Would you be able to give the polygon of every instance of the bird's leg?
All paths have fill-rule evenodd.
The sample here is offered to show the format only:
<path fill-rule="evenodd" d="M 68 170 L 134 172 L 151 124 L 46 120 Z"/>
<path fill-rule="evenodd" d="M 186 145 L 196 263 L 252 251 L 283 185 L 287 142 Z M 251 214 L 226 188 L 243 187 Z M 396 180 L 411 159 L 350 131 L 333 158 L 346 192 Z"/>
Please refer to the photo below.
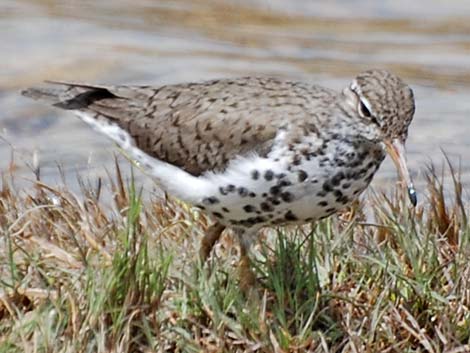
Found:
<path fill-rule="evenodd" d="M 221 234 L 226 227 L 219 223 L 215 223 L 210 226 L 203 238 L 201 242 L 200 251 L 200 257 L 203 262 L 205 262 L 209 256 L 212 249 L 216 241 L 220 238 Z"/>
<path fill-rule="evenodd" d="M 251 237 L 245 232 L 238 234 L 240 246 L 240 252 L 239 273 L 240 287 L 243 292 L 248 293 L 253 286 L 255 285 L 256 281 L 256 277 L 252 270 L 249 256 L 249 252 L 251 245 Z"/>

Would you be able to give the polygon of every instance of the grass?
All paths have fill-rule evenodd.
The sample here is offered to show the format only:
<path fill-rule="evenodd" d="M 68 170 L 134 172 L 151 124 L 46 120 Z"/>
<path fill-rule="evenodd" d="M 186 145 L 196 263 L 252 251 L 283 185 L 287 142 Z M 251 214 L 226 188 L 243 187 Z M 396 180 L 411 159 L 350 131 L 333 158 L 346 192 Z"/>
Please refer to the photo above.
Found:
<path fill-rule="evenodd" d="M 358 204 L 339 215 L 312 225 L 265 230 L 253 254 L 253 265 L 258 281 L 250 294 L 244 294 L 239 290 L 237 272 L 238 249 L 230 235 L 225 235 L 207 264 L 201 264 L 197 256 L 199 242 L 209 221 L 201 214 L 187 205 L 167 197 L 143 201 L 132 180 L 127 185 L 117 164 L 115 174 L 95 188 L 82 184 L 82 193 L 78 197 L 65 188 L 45 185 L 38 181 L 30 193 L 15 190 L 4 176 L 0 191 L 0 352 L 341 352 L 470 352 L 470 226 L 458 172 L 452 171 L 453 190 L 444 190 L 443 180 L 433 169 L 429 169 L 427 200 L 416 209 L 410 208 L 404 195 L 399 190 L 392 194 L 373 194 L 369 199 L 375 224 L 367 224 L 364 205 Z M 100 195 L 106 183 L 112 196 L 111 205 L 105 207 Z"/>

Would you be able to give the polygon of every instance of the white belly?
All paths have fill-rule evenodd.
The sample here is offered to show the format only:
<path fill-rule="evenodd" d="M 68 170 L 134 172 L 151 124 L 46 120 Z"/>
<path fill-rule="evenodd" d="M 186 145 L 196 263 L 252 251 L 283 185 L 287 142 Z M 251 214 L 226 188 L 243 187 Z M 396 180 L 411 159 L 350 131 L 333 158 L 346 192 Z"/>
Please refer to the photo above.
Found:
<path fill-rule="evenodd" d="M 370 156 L 366 157 L 356 167 L 331 165 L 327 163 L 321 163 L 322 159 L 318 158 L 293 166 L 290 160 L 275 161 L 270 159 L 257 157 L 241 159 L 235 163 L 222 174 L 210 174 L 204 177 L 207 181 L 207 190 L 203 191 L 204 196 L 197 202 L 198 206 L 213 214 L 219 222 L 229 226 L 254 227 L 260 227 L 270 224 L 299 223 L 312 221 L 327 216 L 344 207 L 357 197 L 368 185 L 379 164 Z"/>

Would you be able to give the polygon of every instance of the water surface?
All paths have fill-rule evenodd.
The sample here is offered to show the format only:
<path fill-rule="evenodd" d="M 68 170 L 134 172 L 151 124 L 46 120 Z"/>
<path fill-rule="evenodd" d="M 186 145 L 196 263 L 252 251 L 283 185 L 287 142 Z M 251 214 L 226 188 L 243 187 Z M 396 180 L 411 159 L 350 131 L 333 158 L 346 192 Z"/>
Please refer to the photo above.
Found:
<path fill-rule="evenodd" d="M 423 172 L 431 161 L 441 166 L 443 149 L 454 163 L 461 163 L 464 180 L 468 186 L 470 178 L 470 1 L 371 1 L 323 2 L 307 0 L 283 1 L 278 0 L 228 1 L 179 0 L 175 1 L 80 1 L 0 0 L 0 108 L 0 168 L 3 172 L 14 170 L 17 183 L 28 187 L 27 179 L 33 178 L 32 168 L 40 166 L 42 179 L 49 184 L 61 181 L 56 165 L 60 165 L 73 187 L 76 172 L 95 181 L 97 176 L 105 176 L 107 168 L 112 168 L 115 149 L 111 143 L 91 130 L 72 115 L 31 101 L 19 96 L 18 90 L 48 80 L 66 80 L 97 83 L 166 84 L 186 81 L 250 75 L 269 75 L 317 83 L 340 90 L 361 70 L 378 67 L 391 70 L 403 77 L 413 88 L 417 103 L 417 109 L 408 140 L 409 163 L 417 182 L 421 184 Z M 395 170 L 388 160 L 374 180 L 376 186 L 387 186 L 395 182 Z"/>

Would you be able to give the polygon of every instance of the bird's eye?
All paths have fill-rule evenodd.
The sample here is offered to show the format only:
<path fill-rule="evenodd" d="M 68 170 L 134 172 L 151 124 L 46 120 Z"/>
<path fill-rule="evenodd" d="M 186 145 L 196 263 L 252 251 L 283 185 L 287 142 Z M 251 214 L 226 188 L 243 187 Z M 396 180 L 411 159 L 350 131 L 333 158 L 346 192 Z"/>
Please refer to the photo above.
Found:
<path fill-rule="evenodd" d="M 358 108 L 359 114 L 364 117 L 371 117 L 371 113 L 365 104 L 359 99 Z"/>
<path fill-rule="evenodd" d="M 371 113 L 367 106 L 359 99 L 358 106 L 358 111 L 361 116 L 367 118 L 373 123 L 380 127 L 380 125 L 378 121 Z"/>

